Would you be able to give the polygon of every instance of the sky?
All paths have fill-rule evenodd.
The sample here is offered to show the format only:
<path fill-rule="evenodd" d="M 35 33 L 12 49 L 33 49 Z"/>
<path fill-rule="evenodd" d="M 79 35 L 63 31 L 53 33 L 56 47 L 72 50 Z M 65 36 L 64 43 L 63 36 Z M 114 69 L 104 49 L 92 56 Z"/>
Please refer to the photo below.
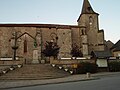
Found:
<path fill-rule="evenodd" d="M 56 24 L 73 25 L 77 25 L 77 20 L 81 12 L 82 7 L 83 3 L 83 0 L 0 0 L 0 24 L 16 23 L 25 23 L 29 24 L 31 23 L 50 24 Z M 119 33 L 120 27 L 120 5 L 120 0 L 89 0 L 95 12 L 99 13 L 99 29 L 104 29 L 105 34 L 105 38 L 106 40 L 110 40 L 114 43 L 116 43 L 120 38 L 120 31 Z"/>

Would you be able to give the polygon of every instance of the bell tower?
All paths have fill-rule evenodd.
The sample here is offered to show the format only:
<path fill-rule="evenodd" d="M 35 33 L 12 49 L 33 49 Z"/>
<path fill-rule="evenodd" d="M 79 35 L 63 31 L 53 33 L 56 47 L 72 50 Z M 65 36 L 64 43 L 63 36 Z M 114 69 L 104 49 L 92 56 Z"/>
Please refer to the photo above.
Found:
<path fill-rule="evenodd" d="M 80 15 L 77 21 L 78 22 L 78 26 L 83 27 L 83 26 L 86 27 L 85 30 L 86 34 L 86 38 L 87 42 L 86 41 L 88 48 L 88 54 L 89 54 L 93 51 L 103 51 L 104 49 L 104 34 L 103 30 L 101 31 L 100 32 L 99 27 L 98 18 L 99 14 L 94 11 L 90 3 L 89 4 L 89 0 L 84 0 L 82 10 Z M 82 30 L 81 28 L 80 30 Z"/>

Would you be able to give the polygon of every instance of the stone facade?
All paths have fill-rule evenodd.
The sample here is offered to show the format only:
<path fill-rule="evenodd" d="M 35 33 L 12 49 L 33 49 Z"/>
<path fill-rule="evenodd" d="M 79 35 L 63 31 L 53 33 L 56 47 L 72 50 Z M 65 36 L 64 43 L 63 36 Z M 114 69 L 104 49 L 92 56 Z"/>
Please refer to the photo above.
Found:
<path fill-rule="evenodd" d="M 94 12 L 88 0 L 84 0 L 83 7 L 81 14 L 78 20 L 78 25 L 63 25 L 45 24 L 0 24 L 0 57 L 13 57 L 13 50 L 11 47 L 11 41 L 13 37 L 14 32 L 17 32 L 17 37 L 19 37 L 17 40 L 18 49 L 17 50 L 17 55 L 15 55 L 20 57 L 20 58 L 32 60 L 33 56 L 33 50 L 37 48 L 39 52 L 38 51 L 38 56 L 41 61 L 41 51 L 44 50 L 46 41 L 50 41 L 52 40 L 58 44 L 60 48 L 59 55 L 61 57 L 71 57 L 70 52 L 71 54 L 72 46 L 77 45 L 83 54 L 85 56 L 86 56 L 90 55 L 92 51 L 104 51 L 104 32 L 103 30 L 99 30 L 98 18 L 98 14 Z M 37 43 L 37 44 L 36 48 L 35 46 L 35 39 Z M 89 10 L 87 11 L 85 10 L 89 8 Z M 57 41 L 56 39 L 57 36 Z"/>

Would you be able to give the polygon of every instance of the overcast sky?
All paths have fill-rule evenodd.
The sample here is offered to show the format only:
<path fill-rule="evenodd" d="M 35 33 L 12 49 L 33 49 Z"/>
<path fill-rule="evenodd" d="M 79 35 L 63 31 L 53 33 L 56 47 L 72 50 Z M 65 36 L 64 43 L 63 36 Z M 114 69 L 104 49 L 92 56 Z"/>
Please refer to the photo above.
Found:
<path fill-rule="evenodd" d="M 58 24 L 73 25 L 77 25 L 77 20 L 81 12 L 82 4 L 83 4 L 83 0 L 0 0 L 0 23 L 31 23 L 50 24 Z M 118 41 L 120 38 L 120 0 L 89 0 L 95 12 L 99 13 L 99 24 L 100 29 L 104 29 L 105 33 L 105 39 L 113 41 L 114 43 Z"/>

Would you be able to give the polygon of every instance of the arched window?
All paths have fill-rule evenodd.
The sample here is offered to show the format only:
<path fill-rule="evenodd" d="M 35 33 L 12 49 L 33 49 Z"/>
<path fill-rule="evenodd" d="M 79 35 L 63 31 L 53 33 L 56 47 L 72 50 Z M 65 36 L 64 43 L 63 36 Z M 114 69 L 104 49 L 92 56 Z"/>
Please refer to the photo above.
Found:
<path fill-rule="evenodd" d="M 91 15 L 89 18 L 89 24 L 92 25 L 93 23 L 93 19 Z"/>
<path fill-rule="evenodd" d="M 82 35 L 84 35 L 84 30 L 82 28 Z"/>
<path fill-rule="evenodd" d="M 82 34 L 82 35 L 86 35 L 86 30 L 84 29 L 81 30 Z"/>
<path fill-rule="evenodd" d="M 27 53 L 27 38 L 25 34 L 24 45 L 24 53 Z"/>

